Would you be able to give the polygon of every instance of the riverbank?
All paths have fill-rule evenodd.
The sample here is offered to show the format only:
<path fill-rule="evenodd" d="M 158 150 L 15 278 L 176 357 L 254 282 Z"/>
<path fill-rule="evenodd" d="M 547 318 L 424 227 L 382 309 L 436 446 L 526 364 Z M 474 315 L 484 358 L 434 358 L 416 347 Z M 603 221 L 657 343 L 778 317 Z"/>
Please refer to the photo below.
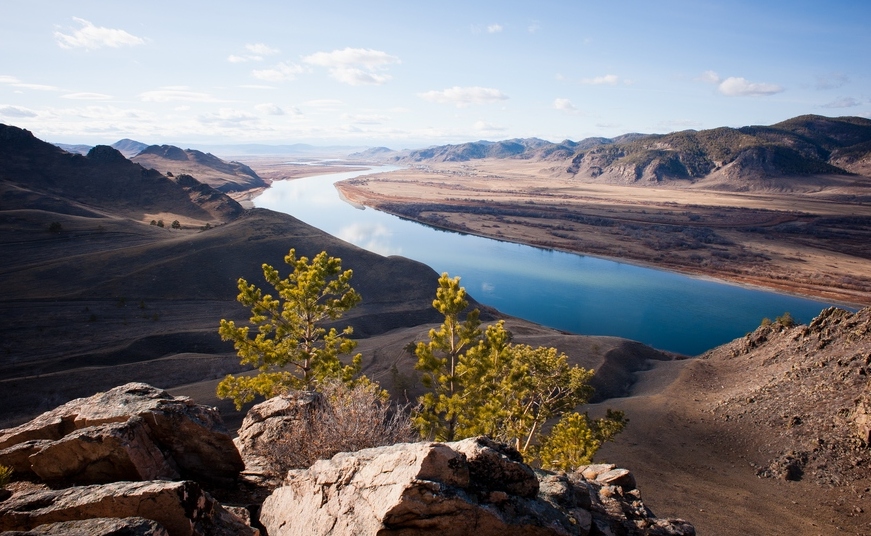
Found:
<path fill-rule="evenodd" d="M 428 225 L 485 237 L 574 253 L 585 254 L 846 304 L 871 305 L 871 261 L 866 250 L 871 240 L 871 204 L 848 200 L 864 198 L 865 187 L 848 190 L 800 192 L 767 191 L 750 193 L 590 184 L 563 177 L 537 163 L 498 160 L 459 164 L 442 164 L 363 177 L 336 184 L 348 200 Z"/>

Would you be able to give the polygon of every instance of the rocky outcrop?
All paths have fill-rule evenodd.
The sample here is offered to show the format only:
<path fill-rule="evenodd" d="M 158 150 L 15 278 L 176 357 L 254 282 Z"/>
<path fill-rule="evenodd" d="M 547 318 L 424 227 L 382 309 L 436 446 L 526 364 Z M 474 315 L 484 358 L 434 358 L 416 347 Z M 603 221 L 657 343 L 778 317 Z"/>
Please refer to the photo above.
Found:
<path fill-rule="evenodd" d="M 27 531 L 13 531 L 3 532 L 1 536 L 170 536 L 165 528 L 155 521 L 138 517 L 130 517 L 128 518 L 101 518 L 44 524 Z"/>
<path fill-rule="evenodd" d="M 71 525 L 80 527 L 107 524 L 112 522 L 96 520 L 102 518 L 116 518 L 139 517 L 154 521 L 171 536 L 190 536 L 257 535 L 258 531 L 247 526 L 237 517 L 226 510 L 196 483 L 191 481 L 174 482 L 162 481 L 120 482 L 97 486 L 75 487 L 57 490 L 38 490 L 16 494 L 0 504 L 0 531 L 29 531 L 44 525 L 80 521 Z M 141 534 L 160 534 L 160 532 L 144 532 Z M 52 534 L 52 532 L 34 532 L 38 534 Z M 53 533 L 71 534 L 73 531 Z M 120 534 L 137 534 L 135 531 Z M 55 530 L 48 527 L 39 530 Z"/>
<path fill-rule="evenodd" d="M 268 476 L 273 475 L 276 469 L 270 459 L 270 447 L 282 437 L 289 427 L 301 426 L 310 413 L 323 408 L 324 404 L 323 396 L 314 391 L 299 391 L 271 398 L 252 407 L 246 415 L 234 441 L 243 459 L 246 473 Z"/>
<path fill-rule="evenodd" d="M 591 480 L 579 472 L 569 474 L 537 473 L 521 462 L 519 454 L 512 449 L 484 438 L 474 438 L 454 443 L 409 443 L 339 454 L 328 460 L 320 460 L 309 469 L 290 471 L 284 485 L 273 493 L 262 506 L 260 520 L 271 536 L 302 535 L 431 534 L 450 535 L 525 535 L 650 534 L 693 535 L 695 530 L 685 521 L 656 519 L 644 506 L 632 480 L 610 466 L 602 466 Z"/>
<path fill-rule="evenodd" d="M 136 480 L 185 478 L 214 483 L 231 482 L 245 466 L 216 409 L 198 405 L 185 397 L 173 397 L 164 391 L 142 383 L 130 383 L 91 397 L 73 400 L 18 427 L 0 431 L 0 464 L 12 466 L 19 475 L 35 474 L 45 480 L 67 480 L 79 483 L 98 483 L 122 480 Z"/>

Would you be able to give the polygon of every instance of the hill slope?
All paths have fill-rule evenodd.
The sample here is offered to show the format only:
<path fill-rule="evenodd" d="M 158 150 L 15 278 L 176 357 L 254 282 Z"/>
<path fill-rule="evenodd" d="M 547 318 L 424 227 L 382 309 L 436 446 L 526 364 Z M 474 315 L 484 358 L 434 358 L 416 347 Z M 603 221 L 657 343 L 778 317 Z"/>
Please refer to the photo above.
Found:
<path fill-rule="evenodd" d="M 230 192 L 246 190 L 266 186 L 265 181 L 246 165 L 235 161 L 227 162 L 211 154 L 191 149 L 183 150 L 177 147 L 169 145 L 153 145 L 144 148 L 135 156 L 130 159 L 148 168 L 156 169 L 162 172 L 176 175 L 185 174 L 191 175 L 201 182 L 205 183 L 223 192 Z"/>

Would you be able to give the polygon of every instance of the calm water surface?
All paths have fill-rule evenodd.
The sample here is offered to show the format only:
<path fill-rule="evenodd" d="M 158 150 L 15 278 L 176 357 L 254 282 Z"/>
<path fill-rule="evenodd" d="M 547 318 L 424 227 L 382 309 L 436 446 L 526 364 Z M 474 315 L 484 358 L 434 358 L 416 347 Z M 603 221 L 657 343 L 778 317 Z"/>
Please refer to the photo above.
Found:
<path fill-rule="evenodd" d="M 660 349 L 694 355 L 743 335 L 758 326 L 763 317 L 774 318 L 788 310 L 799 322 L 808 322 L 830 303 L 763 291 L 587 256 L 552 251 L 435 229 L 370 209 L 356 208 L 341 199 L 333 184 L 338 181 L 376 172 L 400 169 L 393 167 L 381 167 L 370 170 L 317 176 L 297 180 L 277 182 L 254 200 L 255 206 L 286 213 L 342 239 L 381 255 L 400 255 L 423 262 L 437 271 L 461 276 L 461 283 L 475 299 L 509 314 L 551 327 L 579 334 L 617 336 L 639 341 Z"/>

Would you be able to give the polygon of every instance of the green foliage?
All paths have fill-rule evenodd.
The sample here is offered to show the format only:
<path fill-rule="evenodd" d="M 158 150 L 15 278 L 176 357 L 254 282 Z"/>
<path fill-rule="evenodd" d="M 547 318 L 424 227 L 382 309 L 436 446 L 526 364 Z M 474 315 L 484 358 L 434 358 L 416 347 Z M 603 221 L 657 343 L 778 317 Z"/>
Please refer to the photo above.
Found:
<path fill-rule="evenodd" d="M 171 224 L 171 228 L 176 229 L 181 229 L 181 225 L 179 221 L 178 220 L 174 220 Z"/>
<path fill-rule="evenodd" d="M 462 322 L 458 315 L 468 307 L 465 288 L 459 286 L 459 277 L 451 278 L 444 272 L 439 279 L 437 293 L 432 306 L 446 317 L 439 329 L 430 329 L 428 343 L 418 342 L 415 352 L 418 359 L 416 368 L 422 372 L 421 382 L 429 391 L 419 399 L 421 406 L 414 419 L 414 423 L 423 436 L 448 441 L 455 440 L 458 421 L 467 408 L 464 399 L 464 385 L 457 368 L 466 348 L 477 343 L 481 333 L 478 309 L 472 310 Z"/>
<path fill-rule="evenodd" d="M 521 453 L 536 458 L 539 444 L 549 445 L 548 456 L 576 459 L 592 456 L 601 444 L 620 432 L 626 423 L 621 412 L 609 412 L 605 419 L 590 422 L 586 416 L 572 413 L 577 406 L 588 401 L 593 391 L 589 384 L 593 371 L 569 364 L 567 356 L 554 348 L 538 347 L 512 343 L 512 336 L 501 321 L 481 331 L 477 310 L 470 311 L 462 322 L 458 315 L 468 306 L 465 291 L 459 284 L 459 279 L 441 275 L 434 307 L 445 315 L 445 321 L 439 329 L 430 330 L 428 343 L 418 343 L 416 350 L 418 361 L 416 368 L 422 372 L 422 384 L 430 390 L 419 399 L 420 403 L 413 422 L 423 437 L 447 442 L 480 434 L 511 444 Z M 551 441 L 543 433 L 547 422 L 562 418 L 572 420 L 556 429 L 561 435 Z M 591 439 L 571 444 L 566 438 L 570 435 L 583 436 L 578 419 L 582 419 Z"/>
<path fill-rule="evenodd" d="M 5 487 L 10 481 L 14 472 L 12 468 L 0 464 L 0 489 L 4 489 Z"/>
<path fill-rule="evenodd" d="M 785 312 L 783 315 L 776 317 L 775 322 L 776 323 L 785 328 L 789 328 L 793 327 L 797 324 L 795 320 L 789 312 Z"/>
<path fill-rule="evenodd" d="M 164 224 L 163 220 L 158 220 L 156 223 L 157 226 L 161 228 L 165 227 L 164 226 Z"/>
<path fill-rule="evenodd" d="M 590 421 L 587 415 L 574 412 L 568 414 L 554 426 L 549 434 L 544 437 L 538 450 L 538 456 L 543 467 L 552 470 L 570 471 L 580 466 L 592 463 L 594 455 L 602 443 L 611 439 L 624 428 L 628 421 L 622 412 L 618 411 L 607 410 L 606 418 Z"/>
<path fill-rule="evenodd" d="M 347 366 L 340 361 L 339 356 L 352 353 L 357 343 L 348 338 L 352 332 L 351 326 L 339 333 L 334 327 L 328 330 L 321 324 L 337 319 L 361 301 L 360 295 L 350 286 L 351 270 L 342 271 L 341 260 L 322 252 L 309 261 L 307 257 L 297 257 L 292 248 L 284 260 L 294 271 L 283 280 L 277 270 L 268 264 L 262 266 L 264 278 L 275 290 L 276 298 L 243 279 L 238 280 L 239 293 L 237 300 L 251 310 L 250 324 L 256 327 L 256 335 L 249 337 L 249 326 L 238 326 L 232 321 L 221 319 L 219 334 L 223 340 L 232 341 L 243 365 L 251 365 L 260 372 L 255 376 L 228 376 L 218 384 L 218 397 L 232 399 L 238 408 L 260 395 L 268 398 L 291 389 L 313 389 L 320 382 L 333 378 L 350 383 L 367 380 L 355 378 L 360 372 L 361 354 L 354 355 Z"/>

